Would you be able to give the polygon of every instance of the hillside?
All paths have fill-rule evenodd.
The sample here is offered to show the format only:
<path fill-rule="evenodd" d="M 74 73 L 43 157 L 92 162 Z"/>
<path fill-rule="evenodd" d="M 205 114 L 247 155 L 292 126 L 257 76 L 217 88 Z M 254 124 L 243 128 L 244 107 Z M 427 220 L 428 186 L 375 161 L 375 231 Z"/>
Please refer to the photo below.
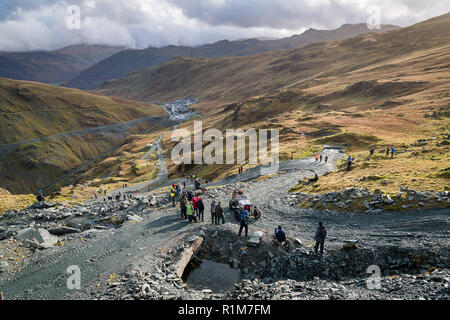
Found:
<path fill-rule="evenodd" d="M 31 82 L 26 82 L 0 78 L 0 186 L 14 193 L 33 192 L 53 182 L 64 173 L 124 143 L 131 135 L 145 130 L 158 121 L 165 114 L 160 107 L 123 99 L 106 97 L 71 89 Z"/>
<path fill-rule="evenodd" d="M 124 50 L 124 47 L 120 47 L 93 45 L 74 45 L 59 50 L 49 51 L 17 52 L 0 52 L 0 77 L 4 77 L 12 79 L 21 80 L 36 81 L 45 83 L 58 84 L 69 80 L 78 75 L 81 71 L 118 52 Z"/>
<path fill-rule="evenodd" d="M 160 48 L 155 48 L 151 47 L 144 50 L 127 50 L 116 54 L 104 60 L 84 71 L 74 79 L 68 82 L 67 86 L 82 89 L 91 89 L 109 80 L 121 78 L 136 70 L 146 67 L 156 66 L 167 61 L 176 56 L 214 58 L 223 57 L 240 56 L 263 52 L 294 48 L 313 43 L 323 41 L 339 40 L 351 37 L 360 34 L 372 32 L 380 32 L 399 28 L 400 27 L 389 25 L 384 25 L 378 30 L 369 30 L 365 24 L 347 24 L 335 30 L 318 30 L 310 29 L 302 34 L 276 40 L 266 40 L 248 39 L 237 41 L 231 41 L 225 40 L 196 47 L 178 46 L 173 45 Z"/>
<path fill-rule="evenodd" d="M 174 98 L 186 96 L 195 96 L 204 101 L 225 102 L 223 103 L 242 101 L 251 97 L 295 83 L 307 85 L 310 81 L 338 75 L 345 75 L 376 64 L 385 63 L 380 68 L 389 69 L 388 61 L 410 54 L 415 51 L 448 46 L 449 42 L 450 13 L 407 28 L 375 34 L 361 35 L 345 40 L 312 44 L 301 48 L 239 57 L 212 59 L 199 59 L 178 57 L 160 66 L 140 70 L 122 79 L 110 81 L 99 88 L 97 92 L 145 101 L 170 100 Z"/>
<path fill-rule="evenodd" d="M 199 97 L 201 102 L 196 107 L 205 117 L 203 128 L 276 128 L 280 130 L 281 160 L 287 160 L 292 152 L 297 159 L 313 155 L 323 144 L 344 145 L 346 151 L 357 158 L 355 171 L 350 174 L 343 172 L 332 174 L 316 186 L 318 191 L 327 191 L 353 186 L 370 186 L 392 192 L 404 183 L 420 190 L 449 188 L 448 178 L 449 156 L 448 135 L 450 131 L 449 109 L 450 57 L 450 13 L 403 29 L 376 34 L 363 35 L 341 41 L 313 44 L 302 48 L 241 57 L 210 59 L 176 58 L 158 67 L 143 69 L 124 78 L 106 83 L 97 92 L 146 101 L 166 101 L 187 96 Z M 182 168 L 169 164 L 173 178 L 179 176 L 184 172 L 195 172 L 208 179 L 217 179 L 236 172 L 237 166 L 186 166 Z M 392 160 L 378 157 L 371 160 L 366 159 L 370 146 L 375 146 L 378 154 L 390 146 L 395 146 L 400 155 Z M 167 158 L 174 143 L 167 136 L 163 141 Z M 192 130 L 192 121 L 181 126 Z M 425 139 L 427 147 L 421 147 L 421 139 Z M 375 182 L 368 178 L 373 175 L 378 176 Z"/>

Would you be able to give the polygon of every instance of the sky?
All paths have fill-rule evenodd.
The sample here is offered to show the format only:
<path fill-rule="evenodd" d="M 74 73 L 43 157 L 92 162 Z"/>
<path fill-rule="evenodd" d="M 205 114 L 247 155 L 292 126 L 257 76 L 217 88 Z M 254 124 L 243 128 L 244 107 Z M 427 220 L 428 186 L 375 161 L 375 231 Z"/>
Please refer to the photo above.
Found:
<path fill-rule="evenodd" d="M 111 45 L 121 45 L 133 48 L 145 48 L 149 46 L 180 45 L 194 46 L 226 39 L 233 40 L 247 38 L 280 38 L 302 33 L 309 28 L 322 29 L 335 29 L 346 23 L 394 24 L 404 27 L 449 12 L 450 8 L 450 0 L 435 0 L 431 2 L 424 0 L 0 0 L 0 51 L 52 50 L 79 43 Z"/>

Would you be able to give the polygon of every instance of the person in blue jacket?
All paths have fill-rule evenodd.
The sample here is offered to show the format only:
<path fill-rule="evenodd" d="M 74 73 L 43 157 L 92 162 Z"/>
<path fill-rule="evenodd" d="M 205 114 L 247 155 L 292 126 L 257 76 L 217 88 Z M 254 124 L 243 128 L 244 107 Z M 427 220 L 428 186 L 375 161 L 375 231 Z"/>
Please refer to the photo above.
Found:
<path fill-rule="evenodd" d="M 391 158 L 393 158 L 395 151 L 395 150 L 392 146 L 391 148 Z"/>
<path fill-rule="evenodd" d="M 284 231 L 281 226 L 277 226 L 279 227 L 275 229 L 275 237 L 278 242 L 283 243 L 285 240 L 286 242 L 286 235 Z"/>
<path fill-rule="evenodd" d="M 240 221 L 239 238 L 241 235 L 242 229 L 245 228 L 245 236 L 249 235 L 248 234 L 248 223 L 249 217 L 248 212 L 249 211 L 245 210 L 240 214 Z"/>

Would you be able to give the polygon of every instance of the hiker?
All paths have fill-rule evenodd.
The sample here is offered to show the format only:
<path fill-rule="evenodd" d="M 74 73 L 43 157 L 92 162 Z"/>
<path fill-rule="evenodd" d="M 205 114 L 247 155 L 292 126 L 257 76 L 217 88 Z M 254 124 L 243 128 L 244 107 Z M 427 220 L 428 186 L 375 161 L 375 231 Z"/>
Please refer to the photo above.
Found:
<path fill-rule="evenodd" d="M 241 173 L 241 167 L 239 167 L 238 170 L 238 175 L 242 174 Z"/>
<path fill-rule="evenodd" d="M 316 162 L 318 162 L 319 158 L 319 154 L 316 154 L 315 159 Z"/>
<path fill-rule="evenodd" d="M 249 217 L 248 212 L 249 211 L 245 210 L 241 212 L 240 217 L 240 221 L 239 238 L 241 235 L 242 229 L 245 228 L 245 237 L 247 237 L 248 233 L 248 223 Z"/>
<path fill-rule="evenodd" d="M 45 197 L 43 195 L 41 191 L 40 191 L 36 197 L 37 201 L 40 202 L 45 201 Z"/>
<path fill-rule="evenodd" d="M 217 205 L 215 207 L 215 224 L 220 225 L 220 219 L 222 219 L 222 224 L 225 224 L 225 220 L 224 211 L 222 207 L 221 206 L 221 202 L 219 201 Z"/>
<path fill-rule="evenodd" d="M 192 201 L 193 197 L 193 193 L 192 192 L 188 190 L 187 193 L 187 197 L 188 201 Z"/>
<path fill-rule="evenodd" d="M 324 155 L 320 154 L 320 158 L 319 162 L 322 162 L 323 158 L 323 156 Z"/>
<path fill-rule="evenodd" d="M 240 167 L 241 175 L 243 172 L 243 166 Z"/>
<path fill-rule="evenodd" d="M 347 170 L 350 171 L 351 167 L 351 166 L 353 163 L 354 158 L 350 156 L 349 155 L 347 162 Z"/>
<path fill-rule="evenodd" d="M 389 145 L 386 149 L 386 156 L 389 156 L 390 148 L 390 147 Z"/>
<path fill-rule="evenodd" d="M 213 225 L 215 222 L 215 218 L 216 202 L 214 198 L 211 203 L 211 219 Z"/>
<path fill-rule="evenodd" d="M 201 185 L 199 181 L 197 180 L 199 179 L 195 179 L 194 182 L 195 190 L 197 190 L 201 189 Z"/>
<path fill-rule="evenodd" d="M 291 153 L 290 158 L 290 160 L 293 160 L 294 155 L 292 151 Z"/>
<path fill-rule="evenodd" d="M 329 162 L 328 161 L 328 155 L 326 155 L 325 158 L 325 163 Z"/>
<path fill-rule="evenodd" d="M 275 229 L 275 237 L 278 242 L 282 243 L 286 241 L 286 235 L 284 231 L 283 231 L 281 226 L 277 226 L 279 227 Z"/>
<path fill-rule="evenodd" d="M 181 186 L 182 185 L 178 184 L 176 186 L 176 195 L 179 196 L 177 195 L 181 194 L 182 188 L 181 190 Z"/>
<path fill-rule="evenodd" d="M 391 147 L 391 158 L 393 158 L 395 151 L 394 147 Z"/>
<path fill-rule="evenodd" d="M 199 198 L 197 197 L 193 197 L 191 201 L 191 202 L 193 206 L 195 215 L 198 216 L 199 216 L 198 203 Z"/>
<path fill-rule="evenodd" d="M 194 210 L 193 206 L 191 202 L 186 202 L 186 213 L 190 223 L 194 220 L 195 223 L 196 221 L 196 216 L 194 214 Z"/>
<path fill-rule="evenodd" d="M 200 221 L 200 219 L 201 217 L 201 221 L 204 222 L 204 204 L 201 198 L 202 197 L 198 197 L 197 205 L 198 209 L 198 216 Z"/>
<path fill-rule="evenodd" d="M 187 218 L 187 214 L 186 213 L 187 209 L 187 205 L 186 204 L 187 200 L 183 195 L 181 198 L 180 196 L 179 204 L 180 202 L 181 217 L 183 220 Z"/>
<path fill-rule="evenodd" d="M 176 195 L 175 184 L 172 184 L 171 188 L 170 189 L 170 198 L 172 199 L 173 207 L 175 207 L 175 197 Z"/>
<path fill-rule="evenodd" d="M 327 232 L 322 222 L 319 222 L 316 232 L 315 239 L 316 240 L 315 251 L 317 254 L 318 250 L 320 244 L 320 254 L 323 254 L 324 244 L 327 234 Z"/>
<path fill-rule="evenodd" d="M 375 148 L 373 147 L 371 147 L 370 150 L 370 156 L 373 156 Z"/>

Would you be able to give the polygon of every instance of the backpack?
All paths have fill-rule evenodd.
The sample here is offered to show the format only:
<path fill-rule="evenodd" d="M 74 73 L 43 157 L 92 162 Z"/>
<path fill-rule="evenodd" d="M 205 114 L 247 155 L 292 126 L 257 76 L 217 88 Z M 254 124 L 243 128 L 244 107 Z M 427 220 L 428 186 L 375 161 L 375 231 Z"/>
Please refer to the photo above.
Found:
<path fill-rule="evenodd" d="M 323 228 L 320 228 L 320 235 L 322 239 L 325 239 L 327 235 L 327 231 L 326 231 L 325 227 L 321 227 Z"/>

